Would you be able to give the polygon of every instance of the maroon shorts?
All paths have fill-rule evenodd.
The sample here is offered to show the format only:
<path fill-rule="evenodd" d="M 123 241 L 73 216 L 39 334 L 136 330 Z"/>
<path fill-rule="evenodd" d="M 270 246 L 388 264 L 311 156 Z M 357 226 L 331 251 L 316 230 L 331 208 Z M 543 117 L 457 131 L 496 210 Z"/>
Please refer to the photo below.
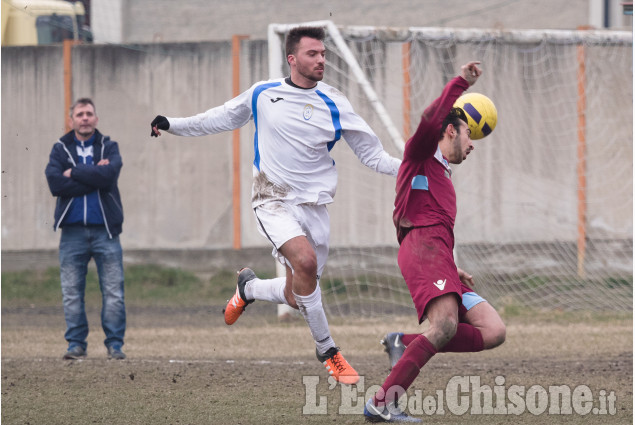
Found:
<path fill-rule="evenodd" d="M 424 321 L 426 316 L 425 312 L 427 304 L 433 299 L 439 296 L 450 293 L 456 294 L 459 307 L 459 316 L 463 315 L 468 311 L 462 303 L 462 293 L 474 291 L 461 282 L 458 273 L 454 260 L 453 253 L 454 238 L 452 232 L 442 225 L 436 226 L 414 228 L 408 232 L 401 243 L 398 255 L 398 263 L 402 274 L 408 287 L 415 305 L 420 323 Z"/>

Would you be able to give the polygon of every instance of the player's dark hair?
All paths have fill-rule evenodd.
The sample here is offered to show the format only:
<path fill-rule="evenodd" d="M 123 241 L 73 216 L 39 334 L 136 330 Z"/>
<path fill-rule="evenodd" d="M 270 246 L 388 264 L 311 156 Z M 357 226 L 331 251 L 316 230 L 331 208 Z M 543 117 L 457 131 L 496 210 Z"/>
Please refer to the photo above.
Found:
<path fill-rule="evenodd" d="M 308 27 L 296 27 L 290 30 L 286 37 L 285 48 L 286 56 L 296 53 L 298 45 L 302 37 L 307 37 L 321 41 L 324 41 L 325 37 L 325 30 L 321 27 Z"/>
<path fill-rule="evenodd" d="M 90 98 L 78 98 L 73 104 L 70 108 L 69 113 L 71 117 L 75 108 L 79 105 L 90 105 L 92 106 L 94 111 L 96 112 L 96 108 L 93 102 Z"/>
<path fill-rule="evenodd" d="M 440 132 L 440 138 L 443 138 L 443 135 L 448 125 L 451 124 L 456 128 L 457 132 L 461 133 L 460 132 L 460 121 L 464 121 L 467 125 L 468 120 L 466 115 L 462 108 L 454 107 L 446 117 L 443 121 L 442 126 Z"/>

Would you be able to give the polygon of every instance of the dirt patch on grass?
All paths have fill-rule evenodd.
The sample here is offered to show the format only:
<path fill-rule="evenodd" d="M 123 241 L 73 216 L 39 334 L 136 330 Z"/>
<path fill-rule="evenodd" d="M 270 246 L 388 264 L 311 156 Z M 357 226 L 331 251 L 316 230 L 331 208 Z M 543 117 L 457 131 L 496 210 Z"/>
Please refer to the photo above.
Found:
<path fill-rule="evenodd" d="M 89 311 L 91 329 L 87 360 L 73 362 L 60 360 L 67 345 L 63 339 L 64 325 L 61 308 L 2 308 L 2 422 L 13 424 L 117 423 L 130 424 L 238 424 L 324 423 L 362 424 L 360 413 L 365 397 L 388 375 L 388 360 L 378 340 L 387 332 L 398 330 L 413 332 L 420 330 L 413 317 L 386 317 L 366 319 L 335 318 L 331 320 L 333 336 L 347 358 L 363 377 L 364 383 L 353 388 L 330 385 L 324 367 L 315 359 L 313 343 L 307 327 L 301 320 L 283 324 L 278 323 L 274 308 L 252 306 L 236 325 L 229 327 L 223 323 L 220 306 L 193 309 L 173 308 L 128 308 L 129 321 L 124 350 L 129 358 L 124 361 L 107 360 L 97 310 Z M 528 424 L 557 423 L 632 423 L 633 410 L 632 321 L 624 319 L 596 321 L 568 320 L 555 322 L 508 318 L 508 338 L 504 345 L 494 350 L 475 354 L 444 354 L 435 356 L 425 367 L 409 392 L 410 400 L 422 399 L 444 391 L 454 376 L 478 376 L 480 384 L 494 388 L 497 377 L 503 377 L 505 390 L 514 385 L 530 387 L 568 386 L 572 390 L 583 385 L 589 386 L 598 407 L 601 390 L 608 397 L 612 391 L 616 398 L 614 414 L 550 415 L 548 411 L 535 415 L 526 410 L 520 416 L 500 415 L 454 414 L 446 406 L 444 414 L 430 413 L 413 406 L 425 423 Z M 347 414 L 343 401 L 351 405 L 359 414 Z"/>

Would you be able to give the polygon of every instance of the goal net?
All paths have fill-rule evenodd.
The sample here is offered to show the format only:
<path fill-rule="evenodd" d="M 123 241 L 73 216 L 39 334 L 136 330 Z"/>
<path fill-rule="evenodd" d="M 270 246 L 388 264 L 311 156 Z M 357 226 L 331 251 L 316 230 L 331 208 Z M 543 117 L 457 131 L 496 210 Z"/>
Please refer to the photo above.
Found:
<path fill-rule="evenodd" d="M 499 31 L 422 28 L 337 27 L 330 21 L 269 26 L 270 77 L 288 74 L 283 39 L 290 28 L 300 25 L 318 25 L 327 28 L 327 65 L 324 81 L 345 93 L 357 111 L 372 126 L 390 153 L 401 158 L 404 142 L 412 134 L 425 107 L 439 95 L 444 85 L 470 60 L 481 60 L 484 75 L 467 91 L 483 93 L 492 99 L 498 108 L 498 124 L 491 136 L 474 142 L 475 150 L 467 161 L 452 170 L 458 205 L 455 233 L 457 265 L 475 276 L 476 291 L 497 308 L 527 307 L 553 309 L 632 310 L 632 182 L 633 150 L 632 33 L 609 31 Z M 339 172 L 338 194 L 329 209 L 331 216 L 331 252 L 321 283 L 328 314 L 414 314 L 413 304 L 396 262 L 398 249 L 392 220 L 395 180 L 372 172 L 362 166 L 346 146 L 331 151 Z"/>

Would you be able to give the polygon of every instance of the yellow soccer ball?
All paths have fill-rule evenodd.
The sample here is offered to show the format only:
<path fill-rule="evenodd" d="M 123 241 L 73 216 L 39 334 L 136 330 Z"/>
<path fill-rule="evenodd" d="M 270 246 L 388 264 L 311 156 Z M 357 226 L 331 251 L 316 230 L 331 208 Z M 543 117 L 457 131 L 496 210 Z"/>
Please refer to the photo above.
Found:
<path fill-rule="evenodd" d="M 481 139 L 489 135 L 495 129 L 497 122 L 497 110 L 491 99 L 484 95 L 479 93 L 466 93 L 457 99 L 453 107 L 460 107 L 465 113 L 468 119 L 468 125 L 471 131 L 471 139 L 476 140 Z"/>

